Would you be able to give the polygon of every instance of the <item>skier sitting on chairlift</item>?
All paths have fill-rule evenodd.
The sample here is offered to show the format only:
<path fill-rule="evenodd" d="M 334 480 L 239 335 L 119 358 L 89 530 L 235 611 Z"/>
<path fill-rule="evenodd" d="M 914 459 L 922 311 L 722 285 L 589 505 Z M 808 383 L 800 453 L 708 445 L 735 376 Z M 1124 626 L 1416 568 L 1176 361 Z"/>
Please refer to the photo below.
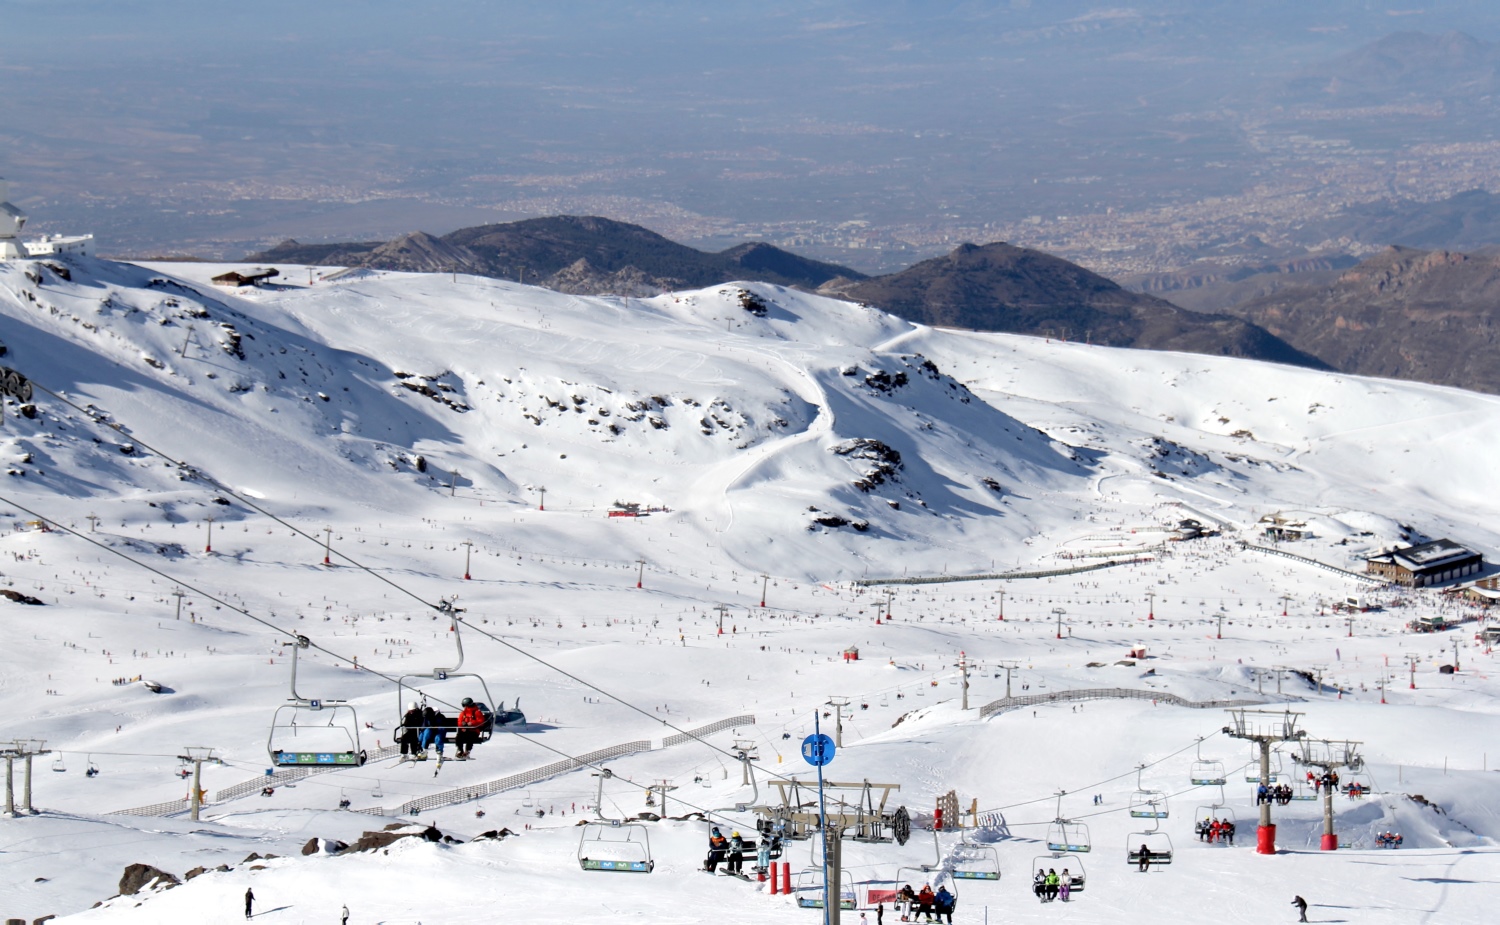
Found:
<path fill-rule="evenodd" d="M 426 758 L 421 745 L 421 740 L 424 724 L 424 715 L 422 709 L 416 701 L 412 701 L 408 706 L 407 712 L 403 715 L 402 722 L 399 732 L 400 754 L 404 758 L 410 754 L 414 760 L 420 760 Z"/>
<path fill-rule="evenodd" d="M 716 872 L 718 864 L 723 861 L 727 852 L 729 843 L 717 827 L 713 827 L 710 834 L 708 855 L 703 868 L 710 873 Z"/>
<path fill-rule="evenodd" d="M 458 729 L 455 741 L 458 759 L 468 759 L 474 746 L 478 742 L 480 731 L 487 721 L 485 714 L 475 703 L 472 698 L 466 697 L 461 700 L 462 709 L 457 718 Z"/>

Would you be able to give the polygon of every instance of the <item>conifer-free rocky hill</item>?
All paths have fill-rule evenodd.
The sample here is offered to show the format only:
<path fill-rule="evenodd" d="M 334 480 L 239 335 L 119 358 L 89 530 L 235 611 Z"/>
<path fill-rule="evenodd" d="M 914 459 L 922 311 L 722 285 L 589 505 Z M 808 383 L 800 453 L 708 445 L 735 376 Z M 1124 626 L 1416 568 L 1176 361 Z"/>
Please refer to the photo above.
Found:
<path fill-rule="evenodd" d="M 673 241 L 640 226 L 592 216 L 556 216 L 460 229 L 440 237 L 418 232 L 384 243 L 303 245 L 291 239 L 245 259 L 256 262 L 306 263 L 421 272 L 457 271 L 498 278 L 518 279 L 574 294 L 652 295 L 663 291 L 701 287 L 734 280 L 752 280 L 813 289 L 837 278 L 857 280 L 865 276 L 851 269 L 804 258 L 764 243 L 745 243 L 717 253 L 704 252 Z"/>
<path fill-rule="evenodd" d="M 746 243 L 712 254 L 674 242 L 644 227 L 597 217 L 559 216 L 462 229 L 440 237 L 418 232 L 384 243 L 303 245 L 291 240 L 246 259 L 261 263 L 306 263 L 421 272 L 462 272 L 523 281 L 570 294 L 642 297 L 739 280 L 776 283 L 862 301 L 912 321 L 936 325 L 1075 339 L 1110 345 L 1252 358 L 1316 367 L 1321 364 L 1255 326 L 1235 317 L 1194 312 L 1151 296 L 1133 292 L 1061 258 L 1005 244 L 962 245 L 946 256 L 923 262 L 894 274 L 870 279 L 850 269 L 805 258 L 764 243 Z"/>
<path fill-rule="evenodd" d="M 869 279 L 841 289 L 843 295 L 864 301 L 912 321 L 939 326 L 1050 336 L 1107 345 L 1244 357 L 1321 368 L 1323 364 L 1253 324 L 1231 316 L 1190 311 L 1151 296 L 1126 290 L 1112 281 L 1065 260 L 1035 250 L 999 243 L 978 246 L 965 243 L 946 256 L 924 261 L 896 274 Z"/>
<path fill-rule="evenodd" d="M 1496 350 L 1497 327 L 1500 323 L 1500 256 L 1392 247 L 1344 271 L 1329 285 L 1290 287 L 1226 310 L 1262 327 L 1341 372 L 1421 381 L 1500 394 L 1500 354 Z"/>

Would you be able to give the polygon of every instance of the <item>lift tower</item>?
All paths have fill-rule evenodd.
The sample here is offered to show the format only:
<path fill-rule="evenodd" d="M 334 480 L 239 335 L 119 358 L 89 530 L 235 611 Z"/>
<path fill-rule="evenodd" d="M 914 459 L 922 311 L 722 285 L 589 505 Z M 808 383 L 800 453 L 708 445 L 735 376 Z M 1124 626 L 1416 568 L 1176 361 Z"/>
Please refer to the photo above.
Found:
<path fill-rule="evenodd" d="M 1222 729 L 1226 735 L 1256 743 L 1259 749 L 1259 779 L 1261 786 L 1270 787 L 1270 755 L 1273 743 L 1302 740 L 1308 734 L 1296 728 L 1303 714 L 1290 711 L 1264 711 L 1239 708 L 1228 710 L 1233 721 Z M 1260 801 L 1257 837 L 1257 854 L 1275 854 L 1275 827 L 1271 819 L 1271 800 Z"/>
<path fill-rule="evenodd" d="M 1363 743 L 1354 741 L 1303 740 L 1300 751 L 1294 753 L 1294 762 L 1318 769 L 1326 774 L 1339 768 L 1347 768 L 1356 773 L 1364 767 L 1363 757 L 1358 754 L 1358 747 Z M 1321 851 L 1337 850 L 1338 838 L 1334 831 L 1333 797 L 1336 787 L 1328 785 L 1323 787 L 1323 802 L 1324 826 L 1320 844 Z"/>

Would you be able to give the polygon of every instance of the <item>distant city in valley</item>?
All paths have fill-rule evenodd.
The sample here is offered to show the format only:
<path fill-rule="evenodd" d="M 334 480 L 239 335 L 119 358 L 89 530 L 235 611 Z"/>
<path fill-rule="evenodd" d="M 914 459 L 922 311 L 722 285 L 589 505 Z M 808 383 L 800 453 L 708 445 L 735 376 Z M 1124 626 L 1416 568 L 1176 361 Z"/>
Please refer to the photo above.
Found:
<path fill-rule="evenodd" d="M 581 22 L 561 14 L 511 12 L 506 19 L 410 24 L 425 40 L 402 43 L 401 20 L 338 24 L 389 52 L 373 60 L 326 49 L 314 27 L 333 13 L 310 10 L 305 33 L 291 26 L 271 38 L 219 40 L 212 16 L 146 30 L 126 12 L 23 6 L 10 13 L 36 40 L 17 50 L 0 109 L 0 167 L 37 231 L 93 231 L 104 254 L 237 258 L 290 237 L 306 242 L 375 240 L 552 214 L 596 215 L 639 224 L 706 250 L 756 239 L 868 273 L 888 273 L 966 242 L 1004 241 L 1045 250 L 1120 280 L 1208 263 L 1229 268 L 1328 252 L 1362 257 L 1392 242 L 1368 233 L 1360 208 L 1406 209 L 1474 190 L 1500 192 L 1499 13 L 1480 3 L 1452 2 L 1400 16 L 1350 0 L 1309 11 L 1276 2 L 1237 12 L 1169 2 L 1106 12 L 1075 2 L 919 13 L 893 2 L 807 12 L 790 3 L 699 24 L 666 9 Z M 109 65 L 86 54 L 115 28 L 127 32 Z M 175 60 L 171 75 L 139 65 L 161 53 Z M 617 55 L 633 42 L 671 55 Z"/>

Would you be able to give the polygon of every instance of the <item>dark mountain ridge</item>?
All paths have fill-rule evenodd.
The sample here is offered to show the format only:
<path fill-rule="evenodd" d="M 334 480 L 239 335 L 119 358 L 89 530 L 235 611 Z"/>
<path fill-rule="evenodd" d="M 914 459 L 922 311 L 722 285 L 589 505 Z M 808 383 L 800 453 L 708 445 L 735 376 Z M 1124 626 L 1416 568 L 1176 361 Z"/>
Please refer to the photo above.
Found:
<path fill-rule="evenodd" d="M 1226 309 L 1229 313 L 1259 325 L 1338 370 L 1351 373 L 1428 382 L 1500 394 L 1500 353 L 1495 350 L 1500 327 L 1500 256 L 1424 250 L 1395 246 L 1342 272 L 1332 284 L 1288 288 Z"/>
<path fill-rule="evenodd" d="M 863 301 L 919 323 L 1083 340 L 1109 345 L 1246 357 L 1307 366 L 1321 364 L 1255 326 L 1235 317 L 1197 313 L 1151 296 L 1130 292 L 1109 280 L 1057 257 L 1005 244 L 962 245 L 946 256 L 923 262 L 897 273 L 871 279 L 850 269 L 811 260 L 764 243 L 744 243 L 715 254 L 698 251 L 638 226 L 597 217 L 559 216 L 462 229 L 440 237 L 418 232 L 381 244 L 304 246 L 292 240 L 246 259 L 260 263 L 331 263 L 338 259 L 353 267 L 442 273 L 451 270 L 527 281 L 568 293 L 643 296 L 669 290 L 710 286 L 735 280 L 755 280 L 808 289 Z"/>
<path fill-rule="evenodd" d="M 564 291 L 640 295 L 655 291 L 708 286 L 741 278 L 812 289 L 837 278 L 864 279 L 864 275 L 852 269 L 807 259 L 764 243 L 746 243 L 712 254 L 675 242 L 640 226 L 593 216 L 556 216 L 460 229 L 440 237 L 418 232 L 386 243 L 305 245 L 289 240 L 245 259 L 254 262 L 318 263 L 405 271 L 442 272 L 452 270 L 500 278 L 521 279 Z M 609 286 L 611 281 L 624 281 L 630 291 L 618 292 Z"/>
<path fill-rule="evenodd" d="M 1257 326 L 1231 316 L 1190 311 L 1150 295 L 1128 291 L 1111 280 L 1062 259 L 1034 250 L 997 243 L 980 246 L 965 243 L 946 256 L 924 261 L 898 273 L 866 280 L 842 289 L 842 294 L 877 306 L 909 320 L 931 325 L 1048 336 L 1113 346 L 1237 356 L 1326 369 L 1316 358 L 1301 352 Z"/>

